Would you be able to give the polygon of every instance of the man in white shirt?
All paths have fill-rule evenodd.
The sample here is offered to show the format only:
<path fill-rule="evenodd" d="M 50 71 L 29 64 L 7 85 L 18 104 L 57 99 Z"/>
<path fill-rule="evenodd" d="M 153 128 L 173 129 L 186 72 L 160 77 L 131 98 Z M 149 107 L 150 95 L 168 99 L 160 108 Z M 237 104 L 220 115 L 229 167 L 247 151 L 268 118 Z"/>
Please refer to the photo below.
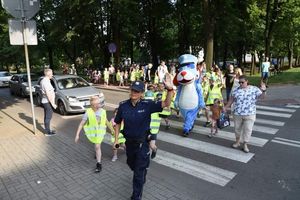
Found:
<path fill-rule="evenodd" d="M 159 83 L 163 83 L 166 73 L 168 73 L 168 69 L 167 66 L 166 66 L 164 61 L 162 61 L 160 65 L 159 65 L 157 69 L 157 73 L 159 78 Z"/>
<path fill-rule="evenodd" d="M 264 83 L 266 84 L 267 87 L 267 83 L 269 75 L 269 71 L 270 65 L 269 59 L 270 58 L 266 57 L 265 62 L 262 62 L 261 71 L 261 84 Z"/>
<path fill-rule="evenodd" d="M 44 109 L 44 117 L 45 135 L 47 136 L 51 136 L 55 134 L 55 132 L 50 129 L 50 123 L 52 116 L 53 112 L 52 107 L 56 110 L 57 106 L 55 103 L 55 94 L 54 89 L 51 83 L 50 79 L 52 79 L 53 75 L 53 73 L 51 69 L 45 69 L 44 72 L 45 77 L 41 80 L 40 85 L 41 90 L 43 95 L 41 103 L 42 102 Z"/>

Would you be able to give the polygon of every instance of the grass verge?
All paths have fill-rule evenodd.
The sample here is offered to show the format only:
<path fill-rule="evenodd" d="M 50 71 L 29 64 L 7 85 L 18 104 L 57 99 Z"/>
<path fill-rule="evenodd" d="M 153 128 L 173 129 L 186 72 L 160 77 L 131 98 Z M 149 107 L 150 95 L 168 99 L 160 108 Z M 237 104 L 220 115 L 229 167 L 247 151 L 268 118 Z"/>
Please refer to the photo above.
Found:
<path fill-rule="evenodd" d="M 300 67 L 295 68 L 289 69 L 284 71 L 279 74 L 276 74 L 269 77 L 268 83 L 269 85 L 284 84 L 300 84 Z M 250 84 L 255 85 L 259 85 L 260 83 L 260 74 L 255 74 L 257 75 L 249 76 L 248 77 Z"/>

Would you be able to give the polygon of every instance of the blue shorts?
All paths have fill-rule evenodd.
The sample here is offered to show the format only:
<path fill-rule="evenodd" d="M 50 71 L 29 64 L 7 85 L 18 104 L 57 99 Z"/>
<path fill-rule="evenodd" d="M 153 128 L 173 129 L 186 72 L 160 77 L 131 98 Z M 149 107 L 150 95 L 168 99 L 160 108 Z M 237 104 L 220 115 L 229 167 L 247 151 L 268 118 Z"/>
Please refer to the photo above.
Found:
<path fill-rule="evenodd" d="M 261 75 L 262 79 L 264 79 L 264 80 L 268 78 L 269 74 L 268 72 L 262 72 Z"/>

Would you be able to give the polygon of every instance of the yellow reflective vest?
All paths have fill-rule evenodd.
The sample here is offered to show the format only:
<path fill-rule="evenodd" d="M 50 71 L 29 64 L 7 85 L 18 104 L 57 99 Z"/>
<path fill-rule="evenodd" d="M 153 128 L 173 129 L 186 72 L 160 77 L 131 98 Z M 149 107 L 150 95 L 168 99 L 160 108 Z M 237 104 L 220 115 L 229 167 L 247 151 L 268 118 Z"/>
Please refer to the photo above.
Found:
<path fill-rule="evenodd" d="M 161 118 L 159 116 L 160 113 L 158 112 L 154 113 L 152 113 L 151 116 L 150 129 L 150 133 L 153 134 L 158 134 L 160 126 Z M 154 100 L 154 97 L 145 97 L 145 99 Z"/>
<path fill-rule="evenodd" d="M 107 119 L 106 114 L 106 110 L 102 109 L 101 110 L 100 120 L 98 123 L 94 110 L 93 112 L 92 108 L 89 108 L 86 110 L 88 118 L 87 121 L 84 126 L 85 135 L 86 135 L 89 141 L 95 144 L 100 144 L 103 140 L 104 136 L 106 132 L 106 123 Z"/>
<path fill-rule="evenodd" d="M 206 105 L 210 105 L 214 103 L 214 99 L 217 98 L 220 100 L 223 100 L 222 94 L 221 90 L 222 86 L 220 86 L 217 84 L 215 84 L 212 89 L 209 85 L 208 89 L 208 93 L 207 96 Z"/>

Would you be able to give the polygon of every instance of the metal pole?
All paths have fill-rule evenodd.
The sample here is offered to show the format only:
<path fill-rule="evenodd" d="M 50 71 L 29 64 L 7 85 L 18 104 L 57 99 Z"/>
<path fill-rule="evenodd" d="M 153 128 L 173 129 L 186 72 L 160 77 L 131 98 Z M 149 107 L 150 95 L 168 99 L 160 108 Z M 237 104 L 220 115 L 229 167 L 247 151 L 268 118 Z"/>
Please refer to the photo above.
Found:
<path fill-rule="evenodd" d="M 22 21 L 22 32 L 24 44 L 25 56 L 27 72 L 28 82 L 29 91 L 31 106 L 32 115 L 33 125 L 33 133 L 36 134 L 36 128 L 35 115 L 33 103 L 32 87 L 31 82 L 30 68 L 29 59 L 27 43 L 26 30 L 26 21 L 24 13 L 24 9 L 23 0 L 21 0 L 21 6 L 22 18 L 21 23 Z"/>

